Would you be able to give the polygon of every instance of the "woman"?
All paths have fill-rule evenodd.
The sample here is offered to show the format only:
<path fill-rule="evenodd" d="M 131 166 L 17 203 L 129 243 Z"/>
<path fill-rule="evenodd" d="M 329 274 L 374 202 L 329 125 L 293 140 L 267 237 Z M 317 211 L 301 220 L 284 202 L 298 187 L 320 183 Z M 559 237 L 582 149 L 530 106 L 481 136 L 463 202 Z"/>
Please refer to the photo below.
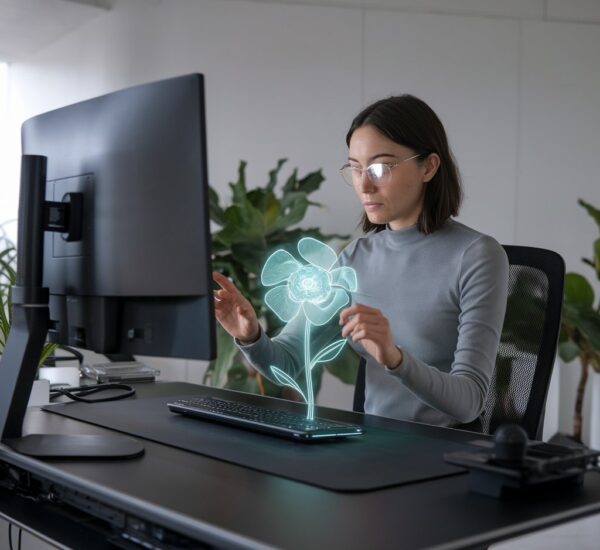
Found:
<path fill-rule="evenodd" d="M 476 420 L 484 406 L 494 366 L 507 298 L 508 263 L 503 248 L 493 239 L 450 219 L 458 214 L 462 194 L 459 177 L 441 121 L 427 104 L 410 94 L 380 100 L 365 108 L 354 120 L 346 137 L 349 153 L 341 175 L 352 186 L 364 208 L 362 226 L 366 235 L 351 242 L 342 252 L 337 263 L 354 268 L 359 286 L 350 306 L 342 310 L 335 326 L 323 327 L 315 338 L 319 350 L 340 332 L 366 361 L 365 413 L 450 427 Z M 224 276 L 215 272 L 214 279 L 222 288 L 214 295 L 217 320 L 234 337 L 250 362 L 268 378 L 271 364 L 295 376 L 301 372 L 303 331 L 300 316 L 290 322 L 276 338 L 269 339 L 262 331 L 251 305 Z"/>

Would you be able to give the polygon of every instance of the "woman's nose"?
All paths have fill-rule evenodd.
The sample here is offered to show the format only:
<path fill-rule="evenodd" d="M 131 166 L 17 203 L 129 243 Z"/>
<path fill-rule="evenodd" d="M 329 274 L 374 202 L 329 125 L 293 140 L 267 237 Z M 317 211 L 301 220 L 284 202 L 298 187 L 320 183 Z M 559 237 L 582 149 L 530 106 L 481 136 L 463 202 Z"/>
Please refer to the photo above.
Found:
<path fill-rule="evenodd" d="M 376 185 L 372 182 L 366 170 L 364 170 L 360 175 L 358 180 L 355 185 L 357 190 L 363 193 L 371 193 L 376 189 Z"/>

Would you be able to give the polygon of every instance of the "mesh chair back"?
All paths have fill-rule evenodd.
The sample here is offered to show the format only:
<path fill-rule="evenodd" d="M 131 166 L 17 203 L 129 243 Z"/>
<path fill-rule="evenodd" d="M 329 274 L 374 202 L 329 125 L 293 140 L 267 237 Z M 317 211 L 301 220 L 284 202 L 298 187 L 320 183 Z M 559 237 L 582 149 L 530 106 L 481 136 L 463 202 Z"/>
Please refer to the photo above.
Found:
<path fill-rule="evenodd" d="M 495 371 L 492 378 L 487 400 L 481 417 L 477 422 L 462 427 L 492 434 L 501 423 L 517 423 L 526 430 L 530 438 L 537 439 L 541 436 L 544 408 L 554 362 L 561 317 L 563 286 L 565 266 L 562 258 L 554 252 L 538 248 L 506 245 L 505 249 L 509 262 L 509 276 L 507 308 L 498 351 Z M 354 411 L 364 412 L 365 361 L 361 359 L 354 397 Z"/>
<path fill-rule="evenodd" d="M 521 425 L 532 439 L 538 439 L 541 435 L 545 404 L 554 363 L 561 318 L 563 287 L 565 266 L 561 257 L 552 251 L 529 247 L 504 246 L 509 262 L 509 281 L 507 306 L 494 373 L 481 420 L 483 433 L 493 433 L 499 425 L 510 422 Z"/>

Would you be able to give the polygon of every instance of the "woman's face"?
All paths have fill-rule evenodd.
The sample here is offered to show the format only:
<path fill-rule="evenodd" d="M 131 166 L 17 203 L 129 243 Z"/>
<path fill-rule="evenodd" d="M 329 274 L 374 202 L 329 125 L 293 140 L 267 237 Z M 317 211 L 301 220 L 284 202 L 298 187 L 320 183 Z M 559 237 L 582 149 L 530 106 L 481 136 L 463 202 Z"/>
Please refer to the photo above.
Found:
<path fill-rule="evenodd" d="M 439 165 L 439 157 L 433 154 L 424 159 L 412 158 L 416 152 L 389 139 L 372 126 L 363 126 L 354 131 L 350 140 L 348 160 L 354 175 L 354 188 L 370 222 L 374 224 L 387 224 L 393 230 L 415 225 L 422 210 L 425 186 L 434 175 Z M 367 167 L 375 163 L 381 163 L 390 167 L 385 169 L 386 176 L 378 183 L 374 183 L 367 174 Z"/>

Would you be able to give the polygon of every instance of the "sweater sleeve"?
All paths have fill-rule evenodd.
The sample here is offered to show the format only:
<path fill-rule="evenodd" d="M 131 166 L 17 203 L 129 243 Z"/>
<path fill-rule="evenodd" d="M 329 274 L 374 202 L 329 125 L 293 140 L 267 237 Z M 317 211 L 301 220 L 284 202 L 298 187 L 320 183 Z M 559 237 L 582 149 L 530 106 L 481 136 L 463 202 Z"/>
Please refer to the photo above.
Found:
<path fill-rule="evenodd" d="M 271 365 L 277 367 L 295 379 L 301 378 L 304 373 L 305 335 L 306 319 L 301 310 L 296 317 L 286 324 L 278 335 L 271 338 L 265 334 L 262 328 L 258 341 L 248 345 L 242 345 L 236 340 L 237 345 L 251 365 L 263 376 L 275 383 L 279 383 L 273 376 L 270 369 Z M 330 322 L 322 326 L 311 326 L 310 343 L 311 356 L 313 356 L 336 337 L 340 338 L 341 328 L 338 323 L 339 313 L 334 315 Z"/>
<path fill-rule="evenodd" d="M 408 389 L 430 406 L 454 418 L 461 423 L 467 423 L 477 418 L 483 410 L 493 371 L 506 307 L 508 280 L 508 260 L 502 247 L 492 238 L 482 235 L 466 249 L 462 257 L 458 282 L 460 312 L 458 320 L 458 336 L 454 359 L 449 372 L 443 372 L 403 351 L 403 362 L 396 369 L 386 369 L 389 374 L 400 379 Z"/>

